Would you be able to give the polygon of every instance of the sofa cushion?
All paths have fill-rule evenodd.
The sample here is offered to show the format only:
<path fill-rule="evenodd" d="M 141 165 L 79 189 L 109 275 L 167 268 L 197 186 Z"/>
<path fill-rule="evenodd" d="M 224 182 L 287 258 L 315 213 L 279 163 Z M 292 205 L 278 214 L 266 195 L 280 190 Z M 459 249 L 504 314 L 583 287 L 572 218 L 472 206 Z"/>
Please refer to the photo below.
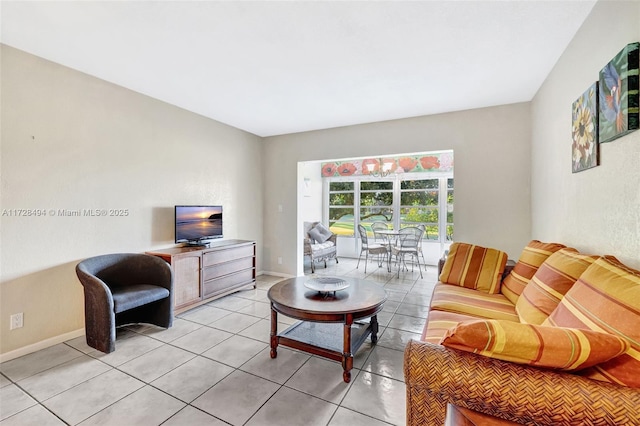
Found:
<path fill-rule="evenodd" d="M 546 243 L 536 240 L 532 240 L 523 250 L 518 261 L 512 270 L 502 282 L 501 291 L 514 305 L 529 281 L 534 275 L 541 264 L 553 253 L 565 247 L 564 245 L 556 243 Z"/>
<path fill-rule="evenodd" d="M 428 317 L 421 336 L 421 340 L 427 342 L 439 345 L 443 338 L 449 330 L 459 324 L 459 323 L 476 319 L 474 316 L 467 315 L 449 312 L 435 311 L 429 311 Z"/>
<path fill-rule="evenodd" d="M 519 318 L 515 310 L 515 306 L 501 294 L 489 294 L 470 289 L 440 283 L 436 285 L 432 296 L 430 308 L 432 310 L 454 312 L 473 316 L 474 318 L 501 319 L 512 321 L 519 322 Z"/>
<path fill-rule="evenodd" d="M 442 341 L 443 345 L 453 348 L 511 362 L 536 366 L 566 370 L 577 370 L 589 367 L 616 357 L 628 350 L 630 344 L 626 340 L 611 334 L 589 330 L 551 327 L 494 320 L 475 320 L 461 323 L 447 332 Z"/>
<path fill-rule="evenodd" d="M 482 291 L 491 294 L 499 293 L 500 289 L 500 284 L 507 260 L 507 254 L 499 250 L 463 243 L 456 242 L 451 245 L 449 249 L 449 253 L 440 275 L 440 281 L 449 284 Z"/>
<path fill-rule="evenodd" d="M 572 248 L 564 248 L 552 254 L 547 259 L 538 269 L 523 291 L 516 304 L 516 311 L 522 323 L 541 324 L 559 304 L 561 300 L 581 275 L 598 257 L 585 255 Z"/>
<path fill-rule="evenodd" d="M 608 381 L 632 387 L 640 387 L 640 272 L 624 265 L 612 256 L 603 256 L 596 260 L 578 279 L 543 325 L 579 328 L 605 332 L 622 337 L 628 341 L 631 347 L 626 353 L 607 362 L 596 366 L 585 374 L 594 379 Z"/>
<path fill-rule="evenodd" d="M 314 240 L 319 243 L 324 243 L 332 236 L 332 232 L 328 229 L 321 223 L 319 223 L 308 232 L 310 237 Z"/>

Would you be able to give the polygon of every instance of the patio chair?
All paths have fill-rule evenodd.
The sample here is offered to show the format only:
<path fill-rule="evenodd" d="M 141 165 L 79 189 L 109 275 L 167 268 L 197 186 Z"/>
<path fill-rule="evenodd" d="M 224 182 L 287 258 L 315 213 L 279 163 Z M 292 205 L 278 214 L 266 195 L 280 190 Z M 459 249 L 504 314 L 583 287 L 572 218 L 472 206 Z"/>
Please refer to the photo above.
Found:
<path fill-rule="evenodd" d="M 392 252 L 398 260 L 398 276 L 399 278 L 400 268 L 402 267 L 407 270 L 406 261 L 406 256 L 411 256 L 417 262 L 420 273 L 420 277 L 423 278 L 422 269 L 420 262 L 420 258 L 419 245 L 422 239 L 423 230 L 418 227 L 406 227 L 399 230 L 399 235 L 397 244 L 392 247 Z M 413 263 L 412 265 L 412 272 L 413 270 Z"/>
<path fill-rule="evenodd" d="M 387 241 L 386 237 L 382 235 L 377 233 L 377 231 L 381 230 L 385 230 L 385 231 L 389 229 L 387 222 L 377 221 L 371 224 L 371 228 L 374 234 L 375 241 L 382 244 L 387 242 L 385 241 Z"/>
<path fill-rule="evenodd" d="M 362 225 L 358 225 L 358 231 L 360 236 L 361 244 L 361 249 L 356 268 L 356 270 L 359 266 L 360 260 L 363 253 L 365 253 L 365 267 L 364 271 L 366 274 L 366 268 L 369 254 L 378 255 L 378 267 L 382 267 L 381 255 L 388 256 L 388 252 L 386 244 L 375 243 L 375 242 L 372 243 L 368 241 L 368 237 L 366 229 Z"/>
<path fill-rule="evenodd" d="M 418 251 L 422 259 L 423 264 L 425 267 L 425 271 L 426 269 L 426 263 L 423 252 L 422 248 L 423 242 L 425 236 L 425 234 L 428 240 L 428 235 L 425 224 L 420 224 L 416 226 L 423 231 L 423 234 L 419 241 L 418 247 Z"/>

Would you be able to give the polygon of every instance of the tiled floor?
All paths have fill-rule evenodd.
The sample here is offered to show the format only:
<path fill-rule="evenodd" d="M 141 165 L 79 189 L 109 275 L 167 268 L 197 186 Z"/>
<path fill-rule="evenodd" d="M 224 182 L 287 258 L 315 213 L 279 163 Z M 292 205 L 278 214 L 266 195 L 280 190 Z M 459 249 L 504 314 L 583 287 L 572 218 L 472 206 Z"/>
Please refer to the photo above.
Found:
<path fill-rule="evenodd" d="M 277 359 L 269 357 L 269 307 L 266 290 L 282 278 L 259 275 L 256 290 L 242 291 L 178 315 L 172 328 L 167 330 L 147 325 L 131 326 L 119 329 L 115 352 L 106 355 L 87 346 L 82 337 L 0 364 L 0 425 L 225 425 L 364 425 L 405 424 L 405 387 L 403 381 L 403 349 L 408 340 L 420 336 L 436 275 L 435 267 L 429 267 L 421 280 L 418 271 L 402 273 L 399 278 L 371 262 L 365 276 L 362 263 L 357 270 L 355 260 L 342 258 L 337 266 L 332 260 L 328 268 L 317 267 L 316 274 L 349 276 L 368 279 L 384 285 L 388 292 L 388 299 L 378 316 L 380 325 L 378 345 L 372 346 L 368 339 L 355 356 L 351 384 L 343 383 L 341 364 L 279 346 Z M 285 328 L 294 321 L 279 314 L 280 328 Z"/>

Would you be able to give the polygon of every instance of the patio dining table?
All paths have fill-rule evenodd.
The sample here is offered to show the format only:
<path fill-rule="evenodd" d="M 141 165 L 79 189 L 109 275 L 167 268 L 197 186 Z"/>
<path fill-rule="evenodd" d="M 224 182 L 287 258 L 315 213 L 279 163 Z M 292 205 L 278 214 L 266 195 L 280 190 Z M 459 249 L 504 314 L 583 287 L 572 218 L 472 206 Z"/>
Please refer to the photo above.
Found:
<path fill-rule="evenodd" d="M 388 272 L 391 272 L 391 260 L 392 248 L 400 234 L 400 230 L 387 229 L 389 230 L 383 230 L 375 231 L 375 235 L 376 234 L 382 235 L 385 240 L 385 244 L 387 244 L 387 249 L 388 253 L 387 260 L 387 268 Z"/>

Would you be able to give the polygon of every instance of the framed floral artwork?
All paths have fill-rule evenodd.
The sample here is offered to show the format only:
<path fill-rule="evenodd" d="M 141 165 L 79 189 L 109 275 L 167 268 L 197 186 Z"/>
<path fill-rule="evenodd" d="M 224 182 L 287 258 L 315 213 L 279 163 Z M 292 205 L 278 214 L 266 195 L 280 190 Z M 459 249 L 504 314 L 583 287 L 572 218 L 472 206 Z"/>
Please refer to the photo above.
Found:
<path fill-rule="evenodd" d="M 608 142 L 618 138 L 640 127 L 639 104 L 639 53 L 640 43 L 636 42 L 629 44 L 616 55 L 599 73 L 599 143 Z"/>
<path fill-rule="evenodd" d="M 599 152 L 598 145 L 598 82 L 594 82 L 572 105 L 572 172 L 575 173 L 594 167 L 598 165 L 598 156 Z"/>

